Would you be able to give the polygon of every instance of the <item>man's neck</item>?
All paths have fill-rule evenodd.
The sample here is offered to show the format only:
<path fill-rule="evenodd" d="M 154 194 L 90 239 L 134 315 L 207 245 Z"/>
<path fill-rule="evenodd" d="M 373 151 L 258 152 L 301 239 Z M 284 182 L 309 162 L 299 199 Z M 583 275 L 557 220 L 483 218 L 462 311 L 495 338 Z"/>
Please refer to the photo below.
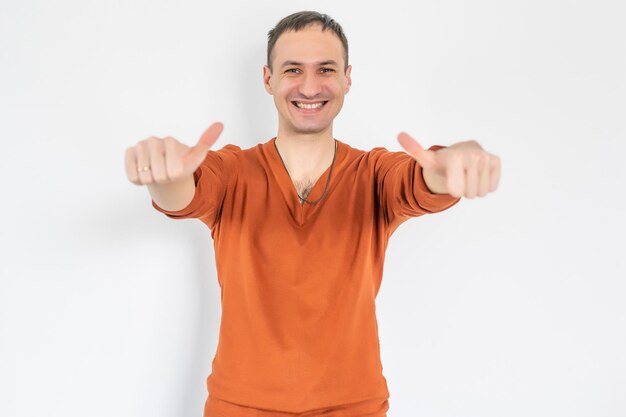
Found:
<path fill-rule="evenodd" d="M 332 135 L 332 128 L 317 134 L 295 134 L 288 135 L 279 133 L 276 138 L 276 145 L 289 173 L 294 180 L 308 178 L 314 180 L 330 166 L 335 152 L 335 141 Z"/>

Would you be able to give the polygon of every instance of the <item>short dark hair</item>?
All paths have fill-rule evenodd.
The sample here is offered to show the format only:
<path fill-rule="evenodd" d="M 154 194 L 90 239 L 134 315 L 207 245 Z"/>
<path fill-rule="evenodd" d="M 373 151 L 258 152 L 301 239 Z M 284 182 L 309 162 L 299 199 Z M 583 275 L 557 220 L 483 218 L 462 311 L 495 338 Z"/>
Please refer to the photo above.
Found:
<path fill-rule="evenodd" d="M 268 32 L 267 57 L 267 65 L 272 71 L 272 54 L 276 41 L 283 32 L 291 30 L 298 31 L 311 25 L 316 24 L 322 25 L 322 30 L 332 30 L 338 37 L 342 43 L 344 51 L 344 72 L 347 68 L 348 64 L 348 42 L 341 26 L 328 15 L 313 11 L 300 11 L 285 17 L 278 22 L 275 27 Z"/>

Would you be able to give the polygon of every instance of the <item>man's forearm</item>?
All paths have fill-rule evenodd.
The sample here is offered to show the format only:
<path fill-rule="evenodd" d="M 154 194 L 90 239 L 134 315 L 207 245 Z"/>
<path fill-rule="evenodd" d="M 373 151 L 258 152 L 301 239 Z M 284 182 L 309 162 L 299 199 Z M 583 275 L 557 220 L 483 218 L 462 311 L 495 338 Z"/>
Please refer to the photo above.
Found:
<path fill-rule="evenodd" d="M 195 194 L 195 190 L 196 186 L 193 174 L 192 175 L 176 182 L 160 184 L 146 184 L 152 199 L 160 207 L 169 211 L 177 211 L 187 207 L 192 200 Z"/>

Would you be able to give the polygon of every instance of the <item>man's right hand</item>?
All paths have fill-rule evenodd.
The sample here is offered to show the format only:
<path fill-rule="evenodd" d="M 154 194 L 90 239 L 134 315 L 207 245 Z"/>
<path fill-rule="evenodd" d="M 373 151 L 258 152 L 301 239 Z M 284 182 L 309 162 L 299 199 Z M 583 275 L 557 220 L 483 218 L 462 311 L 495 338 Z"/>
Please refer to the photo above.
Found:
<path fill-rule="evenodd" d="M 204 160 L 208 152 L 220 135 L 223 129 L 223 123 L 217 122 L 206 129 L 195 146 L 190 147 L 183 144 L 171 137 L 159 138 L 153 136 L 138 142 L 135 146 L 126 149 L 125 158 L 125 166 L 128 180 L 137 185 L 164 184 L 174 183 L 191 177 Z"/>

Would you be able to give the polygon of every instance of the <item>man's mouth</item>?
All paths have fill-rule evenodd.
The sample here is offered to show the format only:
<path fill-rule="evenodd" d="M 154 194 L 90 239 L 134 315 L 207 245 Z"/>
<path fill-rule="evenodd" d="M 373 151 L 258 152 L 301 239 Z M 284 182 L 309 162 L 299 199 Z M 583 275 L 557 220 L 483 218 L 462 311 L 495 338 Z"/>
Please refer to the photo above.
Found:
<path fill-rule="evenodd" d="M 329 101 L 323 101 L 312 103 L 305 103 L 297 101 L 292 101 L 292 104 L 301 109 L 316 109 L 320 108 L 328 102 Z"/>

